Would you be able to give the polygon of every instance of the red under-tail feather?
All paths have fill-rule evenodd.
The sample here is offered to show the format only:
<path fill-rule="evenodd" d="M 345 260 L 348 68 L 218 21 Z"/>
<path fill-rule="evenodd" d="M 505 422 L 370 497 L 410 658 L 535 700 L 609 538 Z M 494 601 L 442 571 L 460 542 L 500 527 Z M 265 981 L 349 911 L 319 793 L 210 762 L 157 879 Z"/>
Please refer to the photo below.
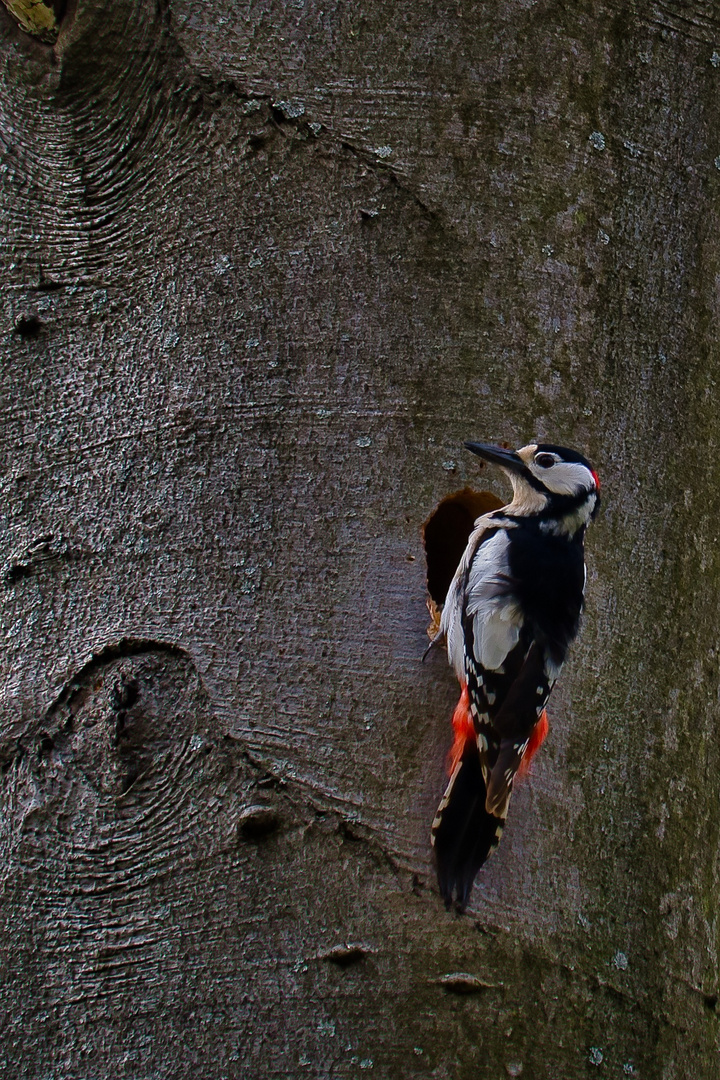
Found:
<path fill-rule="evenodd" d="M 467 741 L 476 739 L 476 734 L 471 714 L 468 687 L 464 684 L 461 691 L 461 695 L 453 714 L 452 721 L 454 732 L 454 741 L 447 759 L 447 771 L 450 776 L 462 757 Z M 549 730 L 547 711 L 543 710 L 531 733 L 529 741 L 518 770 L 517 777 L 522 778 L 528 774 L 532 759 L 546 738 Z"/>
<path fill-rule="evenodd" d="M 543 711 L 533 729 L 527 747 L 520 764 L 517 774 L 518 778 L 523 778 L 528 774 L 531 762 L 533 757 L 544 741 L 549 731 L 549 724 L 546 710 Z"/>
<path fill-rule="evenodd" d="M 476 735 L 470 709 L 469 693 L 467 684 L 463 684 L 460 698 L 454 712 L 452 720 L 455 738 L 447 759 L 447 767 L 448 775 L 452 775 L 456 766 L 461 758 L 467 741 L 476 739 Z"/>

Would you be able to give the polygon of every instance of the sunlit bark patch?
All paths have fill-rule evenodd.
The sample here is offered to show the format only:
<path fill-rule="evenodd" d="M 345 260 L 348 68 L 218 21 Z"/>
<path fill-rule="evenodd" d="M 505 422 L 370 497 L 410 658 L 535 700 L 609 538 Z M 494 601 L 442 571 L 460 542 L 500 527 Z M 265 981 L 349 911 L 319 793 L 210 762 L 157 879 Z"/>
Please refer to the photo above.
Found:
<path fill-rule="evenodd" d="M 66 4 L 65 0 L 11 0 L 2 0 L 7 10 L 22 30 L 43 43 L 53 45 L 57 39 L 59 31 L 59 25 L 65 11 Z"/>

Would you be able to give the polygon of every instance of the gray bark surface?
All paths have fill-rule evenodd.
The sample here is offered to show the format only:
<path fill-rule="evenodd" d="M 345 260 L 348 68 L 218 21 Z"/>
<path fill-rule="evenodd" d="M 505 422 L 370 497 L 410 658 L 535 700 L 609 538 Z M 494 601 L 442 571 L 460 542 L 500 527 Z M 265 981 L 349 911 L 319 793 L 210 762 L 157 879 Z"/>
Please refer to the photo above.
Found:
<path fill-rule="evenodd" d="M 303 1077 L 566 1078 L 593 1076 L 712 1080 L 718 1076 L 720 764 L 718 319 L 720 143 L 720 14 L 701 0 L 637 4 L 399 0 L 365 5 L 338 2 L 78 0 L 51 47 L 31 40 L 0 10 L 0 448 L 0 631 L 0 1071 L 35 1078 Z M 461 449 L 465 438 L 525 443 L 538 436 L 579 448 L 593 460 L 603 481 L 604 511 L 588 537 L 589 580 L 584 628 L 550 704 L 551 733 L 528 781 L 515 791 L 502 845 L 481 873 L 465 917 L 445 912 L 435 889 L 428 830 L 443 784 L 456 682 L 439 654 L 421 666 L 427 620 L 422 525 L 443 497 L 464 487 L 506 489 Z"/>

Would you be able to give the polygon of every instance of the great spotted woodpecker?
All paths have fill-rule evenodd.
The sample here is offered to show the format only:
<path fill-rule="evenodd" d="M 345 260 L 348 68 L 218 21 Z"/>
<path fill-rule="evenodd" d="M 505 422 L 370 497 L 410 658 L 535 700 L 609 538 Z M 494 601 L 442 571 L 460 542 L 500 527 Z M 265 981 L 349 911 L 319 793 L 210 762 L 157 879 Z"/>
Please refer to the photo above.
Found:
<path fill-rule="evenodd" d="M 485 460 L 500 465 L 514 486 L 511 503 L 477 519 L 442 609 L 439 637 L 445 636 L 449 660 L 461 684 L 461 696 L 453 717 L 455 740 L 448 761 L 450 777 L 431 829 L 440 891 L 448 907 L 465 908 L 476 874 L 500 839 L 515 776 L 525 769 L 547 733 L 546 703 L 579 625 L 585 584 L 584 543 L 585 530 L 599 509 L 599 479 L 588 461 L 577 452 L 549 444 L 529 444 L 516 452 L 470 441 L 464 445 Z"/>

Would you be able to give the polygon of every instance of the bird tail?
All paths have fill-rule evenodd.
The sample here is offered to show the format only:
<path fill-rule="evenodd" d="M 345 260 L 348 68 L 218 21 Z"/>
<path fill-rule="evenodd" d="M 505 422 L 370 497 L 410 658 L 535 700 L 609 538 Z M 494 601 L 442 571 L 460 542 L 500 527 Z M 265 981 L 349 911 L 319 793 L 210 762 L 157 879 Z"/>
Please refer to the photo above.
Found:
<path fill-rule="evenodd" d="M 439 888 L 448 909 L 455 900 L 456 908 L 461 911 L 465 908 L 477 873 L 498 843 L 505 822 L 506 805 L 501 816 L 488 813 L 486 809 L 486 783 L 474 728 L 470 714 L 467 688 L 465 686 L 453 718 L 455 741 L 448 760 L 451 775 L 432 825 L 431 838 L 434 849 Z"/>

